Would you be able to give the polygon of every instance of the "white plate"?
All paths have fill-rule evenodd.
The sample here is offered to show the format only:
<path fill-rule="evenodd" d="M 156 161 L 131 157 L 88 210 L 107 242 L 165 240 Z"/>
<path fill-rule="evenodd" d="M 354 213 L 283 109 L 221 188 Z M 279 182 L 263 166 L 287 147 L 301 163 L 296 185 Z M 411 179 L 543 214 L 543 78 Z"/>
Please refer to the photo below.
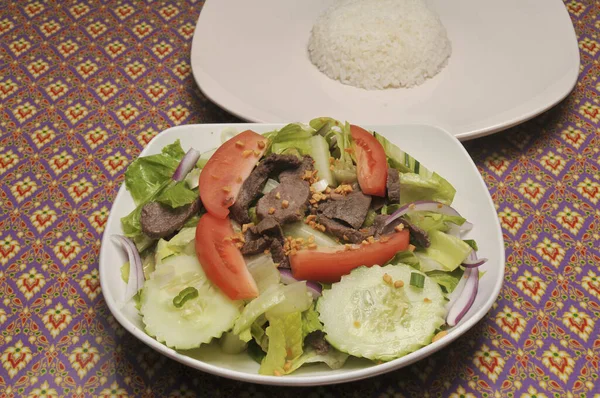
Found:
<path fill-rule="evenodd" d="M 124 295 L 125 285 L 120 276 L 120 267 L 126 260 L 124 253 L 108 238 L 114 234 L 122 234 L 120 219 L 134 209 L 134 204 L 124 185 L 120 189 L 111 210 L 102 241 L 100 256 L 100 280 L 105 300 L 118 322 L 140 340 L 162 354 L 194 368 L 225 377 L 251 382 L 268 384 L 305 386 L 337 383 L 366 378 L 406 366 L 429 355 L 445 346 L 466 332 L 487 313 L 497 296 L 502 284 L 504 272 L 504 249 L 501 231 L 493 203 L 484 183 L 470 157 L 458 140 L 446 132 L 434 127 L 420 125 L 406 126 L 382 126 L 374 128 L 418 159 L 432 170 L 436 170 L 453 184 L 457 191 L 454 205 L 466 218 L 475 222 L 475 226 L 468 236 L 477 240 L 481 256 L 491 259 L 481 269 L 486 272 L 480 283 L 480 290 L 472 308 L 458 326 L 451 330 L 446 337 L 411 354 L 387 363 L 377 365 L 369 361 L 352 359 L 341 369 L 333 371 L 322 365 L 306 366 L 289 376 L 279 377 L 258 375 L 258 364 L 244 354 L 236 355 L 224 355 L 215 344 L 186 353 L 178 352 L 167 347 L 145 334 L 140 316 L 131 303 L 123 307 L 121 303 Z M 250 128 L 258 132 L 270 131 L 282 125 L 250 125 L 246 124 L 216 125 L 182 125 L 169 129 L 156 136 L 141 154 L 141 156 L 159 153 L 162 147 L 180 138 L 184 150 L 193 147 L 200 151 L 206 151 L 220 145 L 220 131 L 228 126 L 244 129 Z"/>
<path fill-rule="evenodd" d="M 579 54 L 577 41 L 570 18 L 561 0 L 428 0 L 446 27 L 453 47 L 453 52 L 448 64 L 438 76 L 415 88 L 369 91 L 344 85 L 325 76 L 308 59 L 306 47 L 310 31 L 316 18 L 334 0 L 307 0 L 303 1 L 275 0 L 207 0 L 201 12 L 192 42 L 191 63 L 194 77 L 201 90 L 215 103 L 244 119 L 255 122 L 281 123 L 290 121 L 309 120 L 317 115 L 327 116 L 360 124 L 427 124 L 442 127 L 463 141 L 502 130 L 527 120 L 548 109 L 566 97 L 576 83 L 579 70 Z"/>

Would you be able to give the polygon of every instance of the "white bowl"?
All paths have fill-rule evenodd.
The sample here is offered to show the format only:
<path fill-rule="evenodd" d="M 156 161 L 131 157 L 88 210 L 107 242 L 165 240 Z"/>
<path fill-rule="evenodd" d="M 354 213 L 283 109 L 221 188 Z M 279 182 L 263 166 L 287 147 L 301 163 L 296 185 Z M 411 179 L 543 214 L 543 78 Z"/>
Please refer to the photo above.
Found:
<path fill-rule="evenodd" d="M 435 127 L 420 125 L 386 126 L 364 126 L 380 133 L 412 155 L 431 170 L 436 171 L 454 185 L 457 191 L 453 206 L 465 217 L 474 223 L 474 227 L 467 236 L 477 240 L 480 255 L 490 260 L 480 268 L 485 273 L 480 282 L 478 295 L 471 309 L 457 326 L 449 331 L 447 336 L 404 357 L 382 364 L 351 358 L 342 369 L 332 370 L 325 365 L 307 365 L 290 375 L 280 377 L 258 375 L 259 365 L 246 354 L 228 355 L 221 352 L 217 344 L 211 344 L 192 351 L 179 352 L 165 346 L 145 333 L 141 318 L 131 302 L 123 305 L 123 298 L 126 285 L 121 279 L 120 268 L 126 260 L 125 254 L 108 238 L 114 234 L 122 234 L 120 219 L 134 209 L 133 199 L 122 185 L 111 210 L 102 241 L 100 256 L 100 279 L 105 301 L 118 322 L 137 338 L 157 351 L 188 366 L 213 374 L 233 379 L 264 384 L 302 386 L 332 384 L 367 378 L 404 367 L 428 356 L 444 347 L 473 327 L 488 311 L 497 297 L 502 284 L 504 272 L 504 249 L 501 231 L 494 205 L 486 187 L 476 167 L 466 151 L 457 139 L 447 132 Z M 192 147 L 202 152 L 220 146 L 220 132 L 227 127 L 234 127 L 240 131 L 251 129 L 260 133 L 283 127 L 279 124 L 207 124 L 179 126 L 169 129 L 156 136 L 142 152 L 141 156 L 159 153 L 164 146 L 179 139 L 185 151 Z"/>

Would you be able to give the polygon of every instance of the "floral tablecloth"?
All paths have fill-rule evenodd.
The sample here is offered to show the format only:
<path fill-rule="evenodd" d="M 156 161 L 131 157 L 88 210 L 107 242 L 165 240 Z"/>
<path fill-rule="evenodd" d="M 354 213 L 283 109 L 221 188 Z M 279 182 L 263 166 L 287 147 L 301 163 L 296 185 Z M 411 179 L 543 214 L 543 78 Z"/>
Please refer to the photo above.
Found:
<path fill-rule="evenodd" d="M 203 97 L 191 77 L 189 54 L 195 23 L 202 7 L 202 1 L 1 0 L 0 11 L 0 397 L 101 396 L 220 396 L 235 397 L 284 396 L 479 397 L 600 397 L 599 365 L 600 359 L 600 153 L 600 4 L 592 1 L 565 2 L 578 35 L 581 58 L 581 74 L 575 90 L 561 105 L 528 123 L 496 135 L 466 144 L 493 196 L 503 228 L 507 255 L 506 280 L 498 300 L 486 318 L 450 347 L 408 368 L 364 381 L 335 386 L 301 389 L 275 388 L 236 382 L 195 371 L 161 356 L 131 337 L 112 317 L 103 300 L 98 278 L 98 257 L 101 235 L 126 166 L 157 133 L 172 125 L 236 120 Z"/>

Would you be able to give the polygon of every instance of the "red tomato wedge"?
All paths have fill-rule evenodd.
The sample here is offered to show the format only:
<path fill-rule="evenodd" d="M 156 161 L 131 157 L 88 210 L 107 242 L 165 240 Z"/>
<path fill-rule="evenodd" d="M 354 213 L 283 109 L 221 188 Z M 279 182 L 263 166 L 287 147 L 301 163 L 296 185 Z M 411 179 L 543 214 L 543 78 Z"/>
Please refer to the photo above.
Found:
<path fill-rule="evenodd" d="M 351 125 L 350 129 L 353 142 L 353 146 L 357 162 L 357 172 L 358 182 L 361 189 L 365 194 L 384 197 L 386 193 L 387 172 L 388 168 L 386 155 L 383 147 L 372 134 L 359 126 Z"/>
<path fill-rule="evenodd" d="M 396 253 L 407 249 L 409 244 L 409 233 L 407 229 L 385 237 L 385 239 L 368 244 L 355 245 L 353 250 L 341 249 L 336 251 L 314 250 L 303 249 L 290 256 L 290 263 L 293 275 L 297 279 L 330 283 L 339 281 L 342 276 L 347 274 L 356 267 L 364 266 L 381 265 L 394 257 Z"/>
<path fill-rule="evenodd" d="M 206 212 L 201 218 L 197 226 L 195 238 L 195 245 L 197 257 L 208 278 L 212 282 L 232 300 L 249 299 L 257 297 L 259 293 L 256 283 L 247 268 L 243 257 L 239 249 L 230 238 L 235 234 L 231 225 L 229 218 L 221 219 Z"/>
<path fill-rule="evenodd" d="M 199 191 L 202 202 L 207 211 L 216 217 L 223 219 L 229 215 L 229 208 L 235 201 L 243 183 L 256 165 L 258 160 L 263 156 L 267 148 L 267 138 L 250 130 L 246 130 L 223 143 L 210 158 L 201 172 L 199 179 Z"/>

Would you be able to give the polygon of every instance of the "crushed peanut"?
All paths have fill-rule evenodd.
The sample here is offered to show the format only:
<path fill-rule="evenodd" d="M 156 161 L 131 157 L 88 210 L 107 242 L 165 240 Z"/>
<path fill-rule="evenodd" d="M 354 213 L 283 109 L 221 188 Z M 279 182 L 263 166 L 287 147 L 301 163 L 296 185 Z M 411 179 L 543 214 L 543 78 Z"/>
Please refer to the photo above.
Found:
<path fill-rule="evenodd" d="M 305 222 L 307 224 L 312 221 L 316 221 L 316 215 L 310 215 L 306 217 Z"/>
<path fill-rule="evenodd" d="M 270 253 L 270 250 L 268 249 L 266 249 L 262 252 L 266 255 Z"/>
<path fill-rule="evenodd" d="M 241 183 L 243 180 L 241 176 L 238 176 L 236 180 L 236 182 Z"/>
<path fill-rule="evenodd" d="M 437 208 L 442 208 L 443 206 L 443 204 L 439 203 L 437 204 Z"/>
<path fill-rule="evenodd" d="M 259 150 L 254 150 L 253 152 L 256 157 L 260 157 L 261 153 L 261 151 Z"/>
<path fill-rule="evenodd" d="M 388 284 L 392 284 L 392 277 L 388 274 L 386 272 L 383 276 L 383 281 Z"/>
<path fill-rule="evenodd" d="M 362 324 L 358 321 L 354 321 L 354 323 L 353 323 L 356 328 L 360 327 L 361 325 Z"/>
<path fill-rule="evenodd" d="M 335 158 L 333 157 L 329 157 L 329 162 L 330 164 L 334 164 L 335 160 Z"/>
<path fill-rule="evenodd" d="M 259 149 L 264 149 L 266 145 L 264 141 L 258 141 L 257 145 Z"/>
<path fill-rule="evenodd" d="M 408 249 L 410 252 L 414 252 L 416 248 L 414 245 L 410 244 L 409 243 Z"/>
<path fill-rule="evenodd" d="M 375 240 L 373 236 L 369 236 L 367 239 L 368 242 L 371 243 L 375 243 Z"/>
<path fill-rule="evenodd" d="M 218 180 L 219 178 L 219 177 L 213 174 L 211 174 L 211 177 L 214 179 Z"/>
<path fill-rule="evenodd" d="M 326 187 L 325 192 L 326 194 L 330 194 L 331 193 L 331 189 L 328 185 L 328 187 Z"/>
<path fill-rule="evenodd" d="M 282 375 L 281 372 L 277 371 L 279 370 L 274 370 L 274 375 L 279 377 L 280 376 Z"/>
<path fill-rule="evenodd" d="M 311 243 L 313 243 L 315 239 L 313 235 L 310 235 L 308 238 L 308 242 Z"/>
<path fill-rule="evenodd" d="M 284 210 L 285 209 L 289 207 L 289 201 L 285 200 L 283 200 L 281 206 Z"/>
<path fill-rule="evenodd" d="M 280 199 L 281 197 L 280 192 L 276 192 L 275 197 L 276 199 Z"/>
<path fill-rule="evenodd" d="M 423 301 L 426 303 L 431 303 L 432 301 L 432 300 L 428 298 L 424 298 Z"/>
<path fill-rule="evenodd" d="M 384 236 L 379 239 L 379 240 L 381 243 L 385 243 L 389 241 L 390 238 L 386 236 Z"/>
<path fill-rule="evenodd" d="M 439 332 L 433 337 L 432 342 L 438 341 L 439 340 L 447 335 L 447 331 L 444 330 Z"/>
<path fill-rule="evenodd" d="M 231 187 L 227 186 L 223 186 L 225 187 L 222 187 L 222 190 L 227 193 L 231 192 Z"/>
<path fill-rule="evenodd" d="M 371 243 L 367 240 L 364 240 L 360 243 L 363 245 L 368 245 Z"/>
<path fill-rule="evenodd" d="M 394 283 L 394 287 L 396 288 L 400 288 L 404 286 L 404 282 L 401 280 L 396 280 Z"/>
<path fill-rule="evenodd" d="M 334 189 L 334 192 L 339 194 L 346 195 L 349 193 L 353 192 L 353 189 L 351 185 L 347 184 L 340 184 L 339 186 Z"/>
<path fill-rule="evenodd" d="M 317 245 L 315 243 L 311 243 L 307 245 L 307 248 L 313 250 L 317 248 Z"/>
<path fill-rule="evenodd" d="M 404 224 L 400 224 L 398 225 L 393 229 L 398 232 L 399 232 L 403 230 L 404 230 Z"/>
<path fill-rule="evenodd" d="M 268 214 L 272 215 L 273 214 L 275 213 L 276 209 L 273 207 L 272 207 L 268 209 Z"/>
<path fill-rule="evenodd" d="M 416 207 L 414 203 L 412 203 L 409 205 L 409 209 L 413 210 L 414 208 L 415 210 L 415 206 Z"/>
<path fill-rule="evenodd" d="M 248 224 L 243 224 L 242 227 L 242 232 L 245 233 L 248 229 L 249 228 L 255 224 L 251 223 L 246 223 Z"/>
<path fill-rule="evenodd" d="M 351 148 L 345 148 L 344 150 L 345 152 L 350 154 L 354 152 L 355 151 Z"/>
<path fill-rule="evenodd" d="M 284 371 L 289 371 L 292 365 L 291 361 L 287 360 L 289 361 L 286 361 L 283 367 Z"/>
<path fill-rule="evenodd" d="M 332 171 L 336 170 L 335 169 L 333 165 L 332 165 L 328 167 L 330 168 L 329 169 Z"/>
<path fill-rule="evenodd" d="M 237 140 L 239 141 L 236 141 L 235 145 L 238 147 L 244 147 L 245 145 L 245 143 L 241 141 Z"/>
<path fill-rule="evenodd" d="M 247 158 L 252 154 L 252 150 L 245 150 L 242 152 L 242 156 L 245 158 Z"/>

